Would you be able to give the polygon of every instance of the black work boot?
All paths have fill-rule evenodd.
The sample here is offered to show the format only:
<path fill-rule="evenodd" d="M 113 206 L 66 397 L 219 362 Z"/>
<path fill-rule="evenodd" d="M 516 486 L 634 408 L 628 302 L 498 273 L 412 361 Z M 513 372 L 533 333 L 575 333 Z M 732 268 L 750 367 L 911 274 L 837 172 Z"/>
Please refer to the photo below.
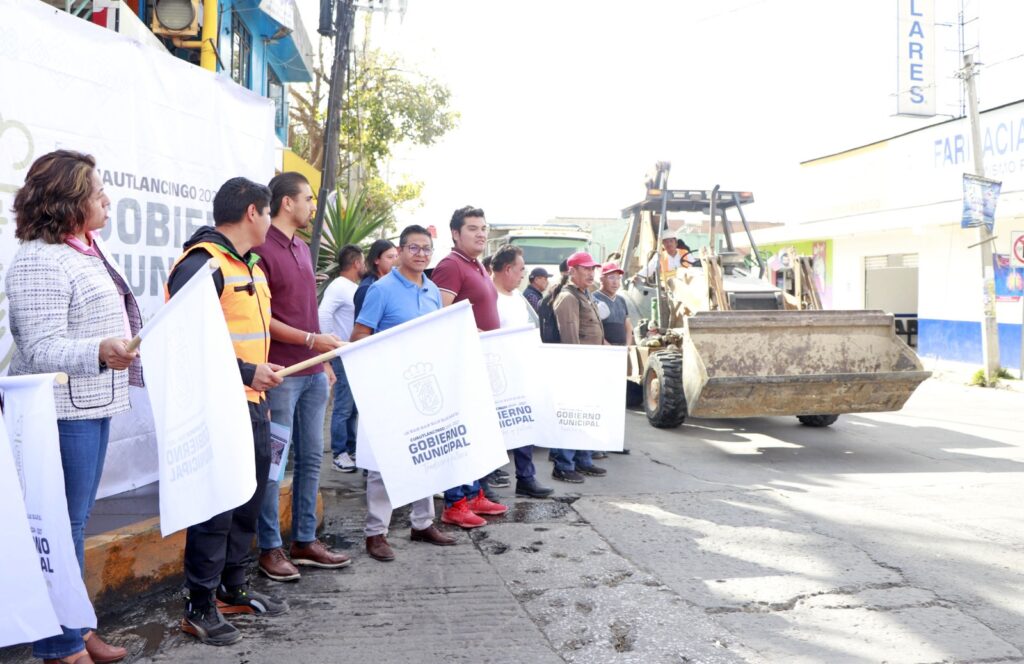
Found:
<path fill-rule="evenodd" d="M 218 589 L 216 595 L 219 610 L 224 614 L 235 614 L 239 613 L 277 616 L 288 612 L 289 607 L 286 601 L 253 590 L 247 585 L 231 588 L 221 584 Z"/>
<path fill-rule="evenodd" d="M 225 620 L 213 601 L 212 593 L 193 593 L 186 603 L 184 615 L 181 622 L 181 628 L 183 632 L 195 636 L 200 642 L 210 645 L 220 646 L 233 644 L 241 640 L 242 635 L 235 627 Z"/>

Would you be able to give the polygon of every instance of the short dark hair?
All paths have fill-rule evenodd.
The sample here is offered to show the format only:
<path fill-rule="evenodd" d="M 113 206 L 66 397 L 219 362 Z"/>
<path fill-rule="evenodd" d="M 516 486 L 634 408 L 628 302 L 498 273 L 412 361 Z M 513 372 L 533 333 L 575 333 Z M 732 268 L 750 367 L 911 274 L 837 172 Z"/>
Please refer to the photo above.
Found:
<path fill-rule="evenodd" d="M 366 255 L 367 271 L 371 274 L 377 276 L 377 262 L 380 258 L 382 254 L 391 249 L 395 249 L 395 245 L 390 241 L 386 239 L 377 239 L 372 244 Z"/>
<path fill-rule="evenodd" d="M 450 230 L 454 232 L 460 231 L 464 224 L 467 217 L 474 217 L 485 218 L 484 212 L 481 208 L 477 208 L 473 206 L 465 206 L 456 210 L 453 214 L 450 223 Z"/>
<path fill-rule="evenodd" d="M 337 262 L 341 271 L 347 270 L 358 261 L 357 260 L 363 257 L 363 252 L 361 248 L 353 244 L 349 244 L 344 246 L 338 251 Z"/>
<path fill-rule="evenodd" d="M 22 186 L 16 193 L 13 205 L 16 221 L 15 236 L 23 242 L 38 239 L 50 244 L 62 244 L 67 236 L 73 234 L 85 223 L 88 202 L 93 193 L 91 179 L 96 163 L 91 155 L 68 150 L 57 150 L 41 156 L 31 165 Z"/>
<path fill-rule="evenodd" d="M 432 237 L 427 229 L 419 225 L 413 224 L 404 228 L 400 235 L 399 244 L 400 248 L 406 246 L 408 237 L 412 235 L 426 235 L 428 238 Z"/>
<path fill-rule="evenodd" d="M 213 204 L 213 213 L 215 226 L 219 226 L 238 222 L 242 220 L 250 205 L 256 205 L 260 212 L 270 205 L 271 191 L 267 186 L 254 182 L 243 177 L 236 177 L 228 180 L 221 186 L 214 197 Z"/>
<path fill-rule="evenodd" d="M 692 250 L 690 248 L 684 241 L 677 238 L 677 248 L 681 248 L 685 249 L 688 251 Z"/>
<path fill-rule="evenodd" d="M 504 244 L 495 253 L 492 258 L 491 265 L 494 272 L 502 272 L 506 266 L 515 264 L 516 258 L 523 255 L 523 251 L 521 247 L 510 244 Z"/>
<path fill-rule="evenodd" d="M 489 273 L 492 269 L 492 261 L 493 257 L 490 255 L 482 257 L 481 262 L 482 265 Z"/>
<path fill-rule="evenodd" d="M 275 216 L 279 213 L 281 204 L 284 197 L 295 198 L 301 193 L 301 184 L 309 184 L 308 180 L 302 173 L 292 171 L 280 173 L 270 180 L 269 187 L 271 192 L 270 209 L 271 216 Z"/>

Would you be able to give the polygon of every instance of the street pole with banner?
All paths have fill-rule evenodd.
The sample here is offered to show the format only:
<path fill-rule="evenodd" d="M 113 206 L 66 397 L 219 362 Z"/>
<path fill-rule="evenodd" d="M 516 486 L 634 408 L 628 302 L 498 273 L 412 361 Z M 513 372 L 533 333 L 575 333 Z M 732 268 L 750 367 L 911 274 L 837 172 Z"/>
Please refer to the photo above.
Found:
<path fill-rule="evenodd" d="M 1011 268 L 1024 267 L 1024 231 L 1013 231 L 1011 235 L 1011 240 L 1010 263 Z M 1024 381 L 1024 292 L 1020 299 L 1022 307 L 1020 351 L 1019 364 L 1019 378 Z"/>
<path fill-rule="evenodd" d="M 995 302 L 995 283 L 993 261 L 992 231 L 983 223 L 977 226 L 979 251 L 982 269 L 983 309 L 982 335 L 983 366 L 986 383 L 991 384 L 998 376 L 1000 359 Z M 976 72 L 973 53 L 964 54 L 961 74 L 967 91 L 969 120 L 971 135 L 971 148 L 974 164 L 974 174 L 984 178 L 983 148 L 975 82 Z"/>

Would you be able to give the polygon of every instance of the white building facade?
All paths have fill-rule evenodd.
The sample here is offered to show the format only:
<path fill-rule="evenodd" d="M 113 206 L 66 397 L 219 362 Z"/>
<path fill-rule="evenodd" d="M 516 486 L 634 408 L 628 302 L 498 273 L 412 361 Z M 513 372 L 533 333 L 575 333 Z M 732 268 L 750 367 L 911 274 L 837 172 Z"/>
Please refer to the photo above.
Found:
<path fill-rule="evenodd" d="M 756 237 L 759 245 L 831 240 L 831 309 L 879 308 L 896 314 L 905 328 L 917 327 L 913 340 L 921 357 L 981 364 L 982 274 L 976 230 L 960 228 L 963 205 L 963 173 L 973 171 L 968 120 L 957 118 L 882 141 L 803 163 L 800 187 L 804 220 L 776 229 L 762 230 Z M 996 211 L 994 251 L 1007 256 L 1012 231 L 1024 231 L 1024 100 L 981 113 L 985 177 L 1003 181 Z M 1015 368 L 1020 365 L 1022 303 L 1019 297 L 1022 272 L 1005 269 L 1005 263 L 996 273 L 1001 366 Z"/>

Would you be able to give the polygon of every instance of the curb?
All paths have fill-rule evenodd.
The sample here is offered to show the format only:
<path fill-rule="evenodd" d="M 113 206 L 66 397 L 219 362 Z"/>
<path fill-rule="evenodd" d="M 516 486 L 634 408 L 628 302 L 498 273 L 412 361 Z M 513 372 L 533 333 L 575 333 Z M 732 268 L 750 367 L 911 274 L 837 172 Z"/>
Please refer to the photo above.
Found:
<path fill-rule="evenodd" d="M 85 544 L 85 581 L 87 590 L 98 612 L 115 607 L 128 598 L 183 582 L 183 556 L 185 541 L 185 530 L 177 532 L 165 538 L 161 536 L 158 516 L 87 538 Z M 280 484 L 279 517 L 282 533 L 290 532 L 292 516 L 292 478 L 287 476 Z M 318 491 L 317 502 L 317 527 L 323 524 L 323 497 Z"/>

